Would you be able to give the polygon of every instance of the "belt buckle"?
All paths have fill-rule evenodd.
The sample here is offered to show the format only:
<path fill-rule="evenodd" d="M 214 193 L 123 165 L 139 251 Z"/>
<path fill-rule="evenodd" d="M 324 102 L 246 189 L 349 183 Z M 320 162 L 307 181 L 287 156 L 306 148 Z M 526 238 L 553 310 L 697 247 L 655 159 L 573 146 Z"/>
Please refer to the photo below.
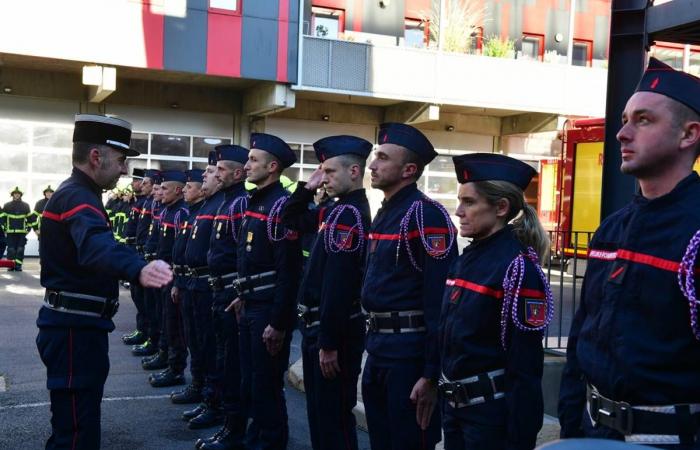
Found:
<path fill-rule="evenodd" d="M 119 303 L 118 299 L 113 302 L 107 299 L 105 301 L 100 315 L 103 318 L 110 319 L 115 316 L 119 307 Z"/>
<path fill-rule="evenodd" d="M 232 285 L 234 289 L 239 297 L 242 295 L 241 284 L 241 279 L 237 277 L 237 278 L 232 281 Z"/>
<path fill-rule="evenodd" d="M 59 307 L 59 303 L 60 295 L 59 291 L 47 290 L 47 304 L 50 306 L 55 307 Z"/>
<path fill-rule="evenodd" d="M 302 304 L 298 304 L 297 307 L 297 316 L 306 323 L 307 322 L 305 317 L 307 312 L 308 312 L 308 307 Z"/>
<path fill-rule="evenodd" d="M 460 382 L 447 382 L 443 384 L 443 395 L 449 400 L 456 404 L 463 403 L 468 403 L 469 399 L 464 395 L 464 391 Z"/>
<path fill-rule="evenodd" d="M 377 330 L 377 325 L 375 316 L 371 313 L 369 313 L 366 318 L 366 323 L 368 331 L 372 332 L 376 332 Z"/>
<path fill-rule="evenodd" d="M 614 419 L 616 427 L 622 434 L 627 435 L 631 435 L 633 430 L 633 421 L 632 406 L 625 402 L 615 402 L 614 415 L 613 419 Z"/>

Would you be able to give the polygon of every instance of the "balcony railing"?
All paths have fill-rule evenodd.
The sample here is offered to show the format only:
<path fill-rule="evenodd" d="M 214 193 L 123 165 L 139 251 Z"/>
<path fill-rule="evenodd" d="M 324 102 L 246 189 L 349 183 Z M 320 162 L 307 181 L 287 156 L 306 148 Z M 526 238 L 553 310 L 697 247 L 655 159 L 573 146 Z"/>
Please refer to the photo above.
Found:
<path fill-rule="evenodd" d="M 482 56 L 440 52 L 432 50 L 380 45 L 304 36 L 301 86 L 305 89 L 318 90 L 403 100 L 522 111 L 529 111 L 571 115 L 604 116 L 607 70 L 599 68 L 588 68 L 533 61 L 495 58 Z"/>

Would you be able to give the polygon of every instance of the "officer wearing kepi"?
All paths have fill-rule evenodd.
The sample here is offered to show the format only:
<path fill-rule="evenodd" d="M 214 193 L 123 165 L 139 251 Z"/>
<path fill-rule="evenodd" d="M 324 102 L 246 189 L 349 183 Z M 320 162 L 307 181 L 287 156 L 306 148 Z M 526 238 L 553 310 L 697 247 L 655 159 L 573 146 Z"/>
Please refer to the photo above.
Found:
<path fill-rule="evenodd" d="M 248 159 L 248 149 L 237 145 L 220 145 L 215 148 L 217 162 L 216 177 L 220 185 L 220 189 L 224 197 L 215 214 L 207 258 L 210 271 L 209 282 L 213 292 L 213 327 L 215 332 L 216 352 L 216 370 L 212 378 L 217 397 L 222 398 L 222 409 L 225 416 L 224 426 L 213 436 L 199 442 L 199 449 L 215 450 L 234 449 L 241 448 L 247 421 L 247 412 L 242 410 L 240 395 L 240 365 L 238 335 L 238 325 L 233 311 L 226 311 L 227 306 L 237 297 L 234 287 L 234 282 L 237 278 L 237 240 L 240 236 L 240 230 L 248 200 L 244 182 L 245 176 L 244 166 Z"/>
<path fill-rule="evenodd" d="M 310 177 L 307 183 L 301 182 L 287 203 L 282 215 L 282 222 L 288 228 L 307 234 L 318 232 L 307 261 L 298 296 L 298 309 L 301 320 L 304 383 L 307 400 L 307 411 L 313 450 L 357 449 L 356 423 L 353 411 L 357 398 L 357 380 L 360 373 L 364 343 L 365 325 L 360 303 L 360 295 L 367 236 L 371 220 L 369 203 L 362 185 L 366 161 L 372 149 L 372 144 L 362 138 L 351 136 L 331 136 L 313 143 L 317 158 L 323 163 Z M 323 186 L 330 197 L 339 197 L 335 205 L 321 211 L 308 211 L 308 204 L 313 201 L 316 190 Z"/>
<path fill-rule="evenodd" d="M 185 342 L 190 354 L 190 364 L 191 382 L 183 390 L 171 393 L 171 401 L 176 404 L 199 403 L 202 399 L 201 395 L 204 376 L 201 361 L 201 357 L 196 347 L 197 336 L 194 326 L 194 305 L 187 289 L 189 278 L 185 258 L 186 247 L 192 227 L 191 223 L 204 202 L 204 194 L 202 190 L 203 170 L 199 169 L 186 170 L 187 180 L 183 193 L 184 199 L 188 206 L 188 217 L 181 217 L 180 229 L 173 246 L 173 265 L 174 281 L 171 290 L 172 301 L 179 306 L 182 316 L 183 329 Z"/>
<path fill-rule="evenodd" d="M 44 237 L 41 241 L 41 285 L 47 289 L 43 307 L 39 310 L 37 346 L 42 360 L 47 369 L 47 387 L 50 391 L 52 418 L 52 434 L 46 445 L 47 449 L 79 449 L 92 450 L 100 448 L 100 406 L 109 366 L 107 333 L 114 329 L 112 318 L 118 308 L 119 278 L 150 287 L 160 287 L 170 282 L 173 273 L 164 261 L 154 261 L 148 264 L 132 249 L 115 241 L 100 197 L 104 189 L 112 189 L 121 175 L 126 173 L 126 156 L 137 156 L 138 152 L 130 148 L 131 125 L 123 120 L 104 116 L 83 114 L 76 116 L 73 138 L 73 173 L 58 188 L 43 212 L 42 227 Z"/>
<path fill-rule="evenodd" d="M 590 242 L 587 269 L 582 287 L 581 301 L 569 335 L 566 364 L 561 385 L 559 408 L 562 437 L 602 437 L 666 448 L 700 449 L 700 329 L 697 292 L 699 270 L 697 257 L 700 244 L 700 178 L 692 168 L 700 152 L 700 78 L 675 70 L 652 57 L 634 93 L 626 104 L 617 138 L 621 144 L 621 172 L 635 177 L 639 183 L 639 193 L 629 204 L 604 220 Z"/>
<path fill-rule="evenodd" d="M 202 393 L 203 403 L 194 408 L 183 413 L 183 419 L 189 421 L 188 428 L 193 429 L 207 428 L 221 424 L 224 418 L 221 408 L 222 399 L 214 385 L 216 381 L 216 343 L 212 320 L 213 293 L 209 282 L 210 270 L 207 259 L 215 215 L 226 195 L 219 189 L 221 185 L 216 177 L 217 163 L 216 152 L 211 151 L 208 156 L 208 164 L 203 177 L 203 189 L 207 198 L 192 222 L 191 216 L 192 229 L 186 246 L 185 255 L 189 278 L 188 293 L 194 306 L 194 326 L 197 336 L 197 350 L 192 352 L 200 355 L 204 382 Z"/>
<path fill-rule="evenodd" d="M 526 163 L 503 155 L 487 153 L 475 153 L 453 157 L 459 188 L 456 214 L 460 221 L 460 235 L 474 240 L 451 265 L 444 293 L 440 324 L 441 386 L 445 450 L 488 449 L 533 449 L 543 420 L 542 374 L 543 370 L 542 334 L 553 314 L 552 294 L 539 262 L 549 252 L 549 240 L 532 207 L 526 204 L 523 191 L 537 172 Z"/>
<path fill-rule="evenodd" d="M 428 140 L 419 130 L 404 124 L 389 123 L 381 125 L 379 133 L 379 146 L 370 165 L 372 187 L 382 190 L 385 198 L 371 226 L 366 271 L 362 292 L 362 305 L 368 313 L 367 358 L 362 379 L 362 392 L 372 448 L 392 450 L 432 449 L 440 439 L 439 414 L 435 408 L 439 373 L 438 326 L 442 293 L 448 268 L 456 253 L 455 230 L 450 217 L 443 207 L 420 192 L 416 183 L 426 166 L 437 154 Z"/>
<path fill-rule="evenodd" d="M 252 422 L 248 427 L 245 444 L 247 448 L 285 449 L 288 441 L 288 427 L 283 375 L 288 367 L 291 339 L 296 317 L 296 294 L 301 271 L 301 248 L 298 233 L 286 229 L 280 222 L 280 213 L 289 194 L 279 181 L 283 170 L 296 162 L 295 154 L 281 138 L 269 134 L 253 133 L 250 139 L 251 147 L 245 168 L 247 181 L 256 185 L 250 196 L 238 243 L 236 291 L 239 297 L 229 308 L 238 308 L 242 381 L 241 396 L 250 402 L 249 407 Z"/>

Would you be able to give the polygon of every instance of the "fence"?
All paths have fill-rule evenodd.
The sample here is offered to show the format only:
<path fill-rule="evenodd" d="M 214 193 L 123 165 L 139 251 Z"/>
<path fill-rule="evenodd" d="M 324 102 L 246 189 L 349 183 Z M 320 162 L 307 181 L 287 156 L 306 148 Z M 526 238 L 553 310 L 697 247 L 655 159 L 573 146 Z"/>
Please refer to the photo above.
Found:
<path fill-rule="evenodd" d="M 580 292 L 587 261 L 588 245 L 592 236 L 593 232 L 555 230 L 549 232 L 552 250 L 547 260 L 542 267 L 549 281 L 554 298 L 554 317 L 545 334 L 544 346 L 548 352 L 561 353 L 565 351 L 573 318 L 580 301 Z"/>

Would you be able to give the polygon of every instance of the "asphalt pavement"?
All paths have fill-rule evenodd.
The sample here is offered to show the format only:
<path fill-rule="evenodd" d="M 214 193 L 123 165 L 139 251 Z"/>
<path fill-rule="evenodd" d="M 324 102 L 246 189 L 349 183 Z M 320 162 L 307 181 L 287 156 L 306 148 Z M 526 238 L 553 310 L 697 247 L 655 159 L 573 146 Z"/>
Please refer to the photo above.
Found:
<path fill-rule="evenodd" d="M 35 320 L 43 298 L 43 290 L 39 284 L 39 267 L 37 259 L 28 259 L 23 272 L 0 272 L 0 449 L 38 449 L 43 447 L 50 433 L 49 395 L 45 385 L 45 369 L 39 358 L 35 343 L 37 332 Z M 134 328 L 135 309 L 127 290 L 122 290 L 120 311 L 115 318 L 116 330 L 109 335 L 111 368 L 106 385 L 102 407 L 102 448 L 123 450 L 150 449 L 192 449 L 196 438 L 212 435 L 217 429 L 189 431 L 179 415 L 187 406 L 174 405 L 167 399 L 173 388 L 152 388 L 147 381 L 148 372 L 141 369 L 139 359 L 130 355 L 129 348 L 121 343 L 120 337 Z M 293 450 L 310 449 L 304 394 L 288 385 L 286 394 L 289 417 L 290 439 L 288 449 Z M 300 338 L 296 332 L 292 345 L 290 363 L 300 358 Z M 369 450 L 368 436 L 363 430 L 357 430 L 361 450 Z"/>

